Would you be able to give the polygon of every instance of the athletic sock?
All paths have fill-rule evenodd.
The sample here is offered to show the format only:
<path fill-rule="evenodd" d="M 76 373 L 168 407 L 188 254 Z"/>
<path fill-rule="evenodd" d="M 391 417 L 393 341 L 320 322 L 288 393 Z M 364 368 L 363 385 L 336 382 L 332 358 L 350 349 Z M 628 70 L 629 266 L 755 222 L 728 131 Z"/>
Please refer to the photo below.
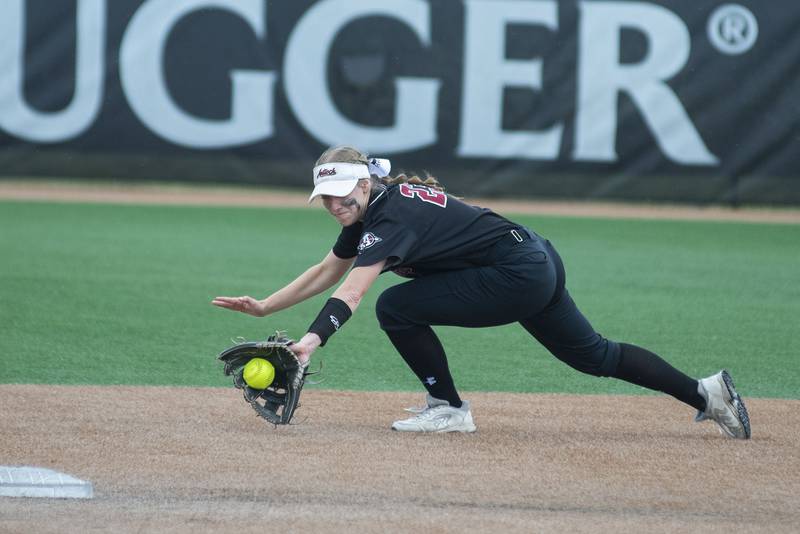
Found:
<path fill-rule="evenodd" d="M 699 410 L 704 411 L 706 407 L 706 399 L 698 392 L 698 381 L 684 374 L 655 354 L 643 348 L 630 344 L 620 343 L 621 353 L 619 364 L 614 377 L 649 389 L 661 391 Z"/>
<path fill-rule="evenodd" d="M 458 408 L 462 407 L 462 402 L 455 388 L 449 369 L 445 352 L 437 336 L 429 326 L 415 326 L 411 328 L 400 330 L 387 330 L 386 332 L 390 340 L 407 364 L 420 380 L 430 395 L 438 399 L 445 400 L 452 406 Z"/>

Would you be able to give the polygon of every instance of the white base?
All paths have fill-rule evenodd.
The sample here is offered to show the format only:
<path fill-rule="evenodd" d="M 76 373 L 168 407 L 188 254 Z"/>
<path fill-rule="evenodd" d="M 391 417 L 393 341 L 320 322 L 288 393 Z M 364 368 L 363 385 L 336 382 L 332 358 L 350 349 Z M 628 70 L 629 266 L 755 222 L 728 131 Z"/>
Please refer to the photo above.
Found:
<path fill-rule="evenodd" d="M 93 488 L 91 482 L 81 480 L 66 474 L 44 468 L 30 467 L 18 467 L 0 466 L 0 496 L 15 497 L 75 498 L 93 498 Z"/>

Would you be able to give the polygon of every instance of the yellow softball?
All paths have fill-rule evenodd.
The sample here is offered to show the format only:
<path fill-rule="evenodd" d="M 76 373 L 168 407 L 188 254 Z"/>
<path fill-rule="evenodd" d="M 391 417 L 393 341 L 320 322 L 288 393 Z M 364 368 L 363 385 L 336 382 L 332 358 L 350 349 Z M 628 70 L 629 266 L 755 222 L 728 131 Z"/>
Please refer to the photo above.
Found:
<path fill-rule="evenodd" d="M 251 388 L 261 390 L 266 389 L 273 382 L 275 375 L 275 368 L 268 360 L 260 358 L 253 358 L 244 366 L 243 373 L 243 377 L 245 381 Z"/>

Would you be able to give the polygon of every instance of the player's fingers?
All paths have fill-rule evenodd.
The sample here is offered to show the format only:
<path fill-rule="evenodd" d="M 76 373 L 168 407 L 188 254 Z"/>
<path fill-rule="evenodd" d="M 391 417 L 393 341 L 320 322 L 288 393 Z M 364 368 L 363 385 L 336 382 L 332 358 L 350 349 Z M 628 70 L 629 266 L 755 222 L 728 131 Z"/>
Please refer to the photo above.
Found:
<path fill-rule="evenodd" d="M 252 314 L 257 308 L 255 299 L 248 296 L 242 296 L 240 297 L 217 297 L 212 300 L 212 304 L 223 308 Z"/>
<path fill-rule="evenodd" d="M 235 307 L 237 303 L 237 299 L 228 297 L 217 297 L 212 300 L 212 304 L 221 307 L 230 309 Z"/>

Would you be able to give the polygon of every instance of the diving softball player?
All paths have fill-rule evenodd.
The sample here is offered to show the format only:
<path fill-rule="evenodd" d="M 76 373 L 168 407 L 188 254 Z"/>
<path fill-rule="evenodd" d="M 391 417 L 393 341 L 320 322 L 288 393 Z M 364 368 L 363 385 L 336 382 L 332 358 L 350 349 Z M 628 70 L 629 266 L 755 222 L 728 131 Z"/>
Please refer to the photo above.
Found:
<path fill-rule="evenodd" d="M 343 228 L 327 257 L 286 286 L 263 300 L 246 297 L 217 297 L 212 304 L 261 317 L 293 305 L 329 288 L 346 276 L 304 335 L 292 348 L 304 362 L 339 329 L 357 309 L 364 294 L 380 274 L 389 271 L 411 279 L 387 289 L 377 300 L 376 311 L 380 326 L 427 391 L 427 404 L 410 418 L 393 422 L 393 430 L 416 432 L 471 432 L 475 430 L 469 402 L 460 398 L 450 373 L 445 351 L 431 326 L 489 327 L 517 322 L 561 361 L 583 373 L 615 378 L 668 394 L 698 410 L 695 420 L 713 419 L 728 436 L 743 439 L 751 437 L 748 414 L 727 370 L 700 380 L 690 378 L 647 349 L 608 339 L 597 333 L 576 306 L 567 289 L 564 266 L 555 248 L 546 238 L 487 209 L 471 206 L 443 192 L 434 179 L 405 178 L 389 179 L 389 160 L 371 159 L 352 147 L 333 147 L 321 155 L 314 169 L 314 189 L 309 200 L 320 196 L 326 209 Z"/>

